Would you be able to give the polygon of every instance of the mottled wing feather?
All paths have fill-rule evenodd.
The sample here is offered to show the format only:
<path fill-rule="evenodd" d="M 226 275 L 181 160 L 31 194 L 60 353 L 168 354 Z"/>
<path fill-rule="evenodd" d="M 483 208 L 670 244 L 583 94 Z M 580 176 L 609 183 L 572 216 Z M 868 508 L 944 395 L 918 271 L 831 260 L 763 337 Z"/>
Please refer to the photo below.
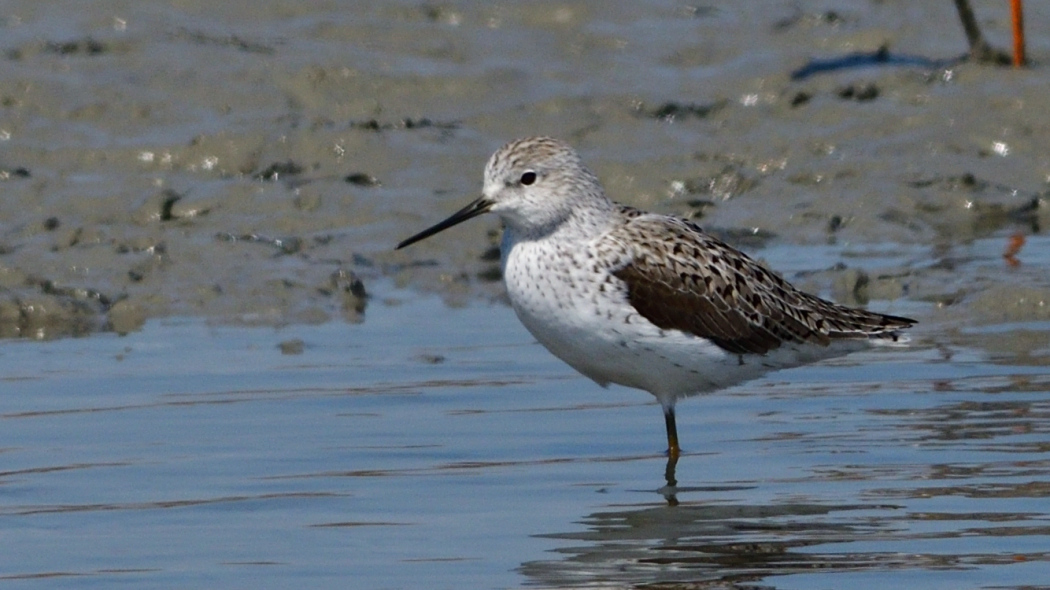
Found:
<path fill-rule="evenodd" d="M 834 338 L 895 337 L 895 331 L 910 326 L 913 320 L 854 309 L 832 303 L 800 291 L 741 252 L 704 233 L 698 226 L 678 218 L 646 214 L 624 207 L 623 213 L 628 222 L 607 236 L 625 255 L 612 273 L 626 284 L 629 302 L 641 315 L 661 329 L 678 330 L 708 339 L 728 352 L 763 354 L 788 342 L 807 342 L 826 346 Z"/>

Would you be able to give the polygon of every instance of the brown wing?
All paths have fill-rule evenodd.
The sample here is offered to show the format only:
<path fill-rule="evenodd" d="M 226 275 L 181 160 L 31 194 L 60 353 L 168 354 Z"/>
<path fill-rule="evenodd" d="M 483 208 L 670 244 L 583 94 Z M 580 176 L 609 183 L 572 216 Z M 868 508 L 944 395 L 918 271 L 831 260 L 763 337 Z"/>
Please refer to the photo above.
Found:
<path fill-rule="evenodd" d="M 762 354 L 779 347 L 783 342 L 809 342 L 827 346 L 833 338 L 894 337 L 895 331 L 912 325 L 914 320 L 869 312 L 838 305 L 800 291 L 741 252 L 704 233 L 698 226 L 681 219 L 655 215 L 636 215 L 609 236 L 626 254 L 624 262 L 613 270 L 613 275 L 625 282 L 630 304 L 644 317 L 661 329 L 675 329 L 708 339 L 728 352 Z"/>

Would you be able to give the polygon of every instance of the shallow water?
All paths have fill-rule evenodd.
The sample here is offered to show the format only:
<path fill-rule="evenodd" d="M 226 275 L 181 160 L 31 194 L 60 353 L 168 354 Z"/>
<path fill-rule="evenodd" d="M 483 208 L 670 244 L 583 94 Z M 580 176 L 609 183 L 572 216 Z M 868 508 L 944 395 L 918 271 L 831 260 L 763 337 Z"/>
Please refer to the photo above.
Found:
<path fill-rule="evenodd" d="M 1029 35 L 1030 69 L 1018 71 L 953 61 L 966 47 L 950 3 L 788 1 L 694 6 L 665 2 L 289 2 L 7 1 L 0 8 L 0 580 L 2 587 L 502 588 L 520 586 L 862 588 L 1046 588 L 1050 335 L 1047 157 L 1046 35 Z M 679 404 L 683 448 L 676 490 L 664 489 L 663 420 L 648 394 L 617 388 L 602 391 L 538 347 L 502 303 L 489 250 L 498 222 L 480 220 L 398 253 L 392 245 L 465 204 L 478 189 L 485 157 L 508 139 L 541 132 L 571 141 L 617 201 L 695 217 L 810 291 L 920 320 L 910 349 L 880 349 L 794 370 Z M 884 47 L 894 59 L 796 78 L 793 71 Z M 976 6 L 990 41 L 1007 44 L 1006 8 Z M 1032 32 L 1050 22 L 1050 3 L 1026 3 Z M 1002 258 L 1010 243 L 1022 245 L 1014 259 Z"/>
<path fill-rule="evenodd" d="M 0 579 L 13 587 L 233 587 L 478 588 L 699 583 L 786 588 L 838 587 L 879 588 L 1036 587 L 1049 579 L 1050 430 L 1050 346 L 1013 353 L 998 345 L 1005 333 L 1032 342 L 1050 340 L 1050 321 L 962 327 L 954 336 L 934 325 L 906 349 L 876 349 L 821 364 L 778 372 L 758 381 L 679 404 L 679 426 L 686 452 L 678 466 L 677 506 L 667 505 L 660 410 L 647 394 L 621 388 L 602 389 L 573 373 L 533 341 L 505 306 L 474 303 L 460 308 L 379 281 L 363 323 L 261 329 L 211 325 L 195 318 L 151 321 L 142 332 L 46 342 L 5 341 L 0 356 L 7 367 L 0 404 L 0 522 Z M 766 250 L 772 260 L 813 260 L 824 248 Z M 888 307 L 875 301 L 875 308 L 931 314 L 922 304 Z M 279 344 L 302 340 L 301 354 L 282 354 Z"/>

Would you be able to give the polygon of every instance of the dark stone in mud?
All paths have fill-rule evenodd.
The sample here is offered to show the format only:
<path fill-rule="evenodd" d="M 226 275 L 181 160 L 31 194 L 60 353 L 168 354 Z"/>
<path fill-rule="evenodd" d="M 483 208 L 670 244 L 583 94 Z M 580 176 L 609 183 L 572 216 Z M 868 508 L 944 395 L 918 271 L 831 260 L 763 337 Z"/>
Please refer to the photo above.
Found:
<path fill-rule="evenodd" d="M 279 180 L 280 176 L 292 176 L 301 174 L 304 170 L 302 166 L 290 160 L 282 163 L 274 163 L 260 172 L 256 173 L 253 177 L 258 180 L 273 181 Z"/>
<path fill-rule="evenodd" d="M 824 12 L 811 15 L 797 8 L 791 15 L 780 19 L 775 22 L 772 27 L 774 31 L 784 31 L 807 22 L 828 25 L 838 25 L 847 21 L 846 17 L 832 9 Z"/>
<path fill-rule="evenodd" d="M 53 216 L 46 219 L 43 224 L 44 229 L 48 231 L 53 231 L 60 226 L 60 220 L 56 217 Z"/>
<path fill-rule="evenodd" d="M 696 118 L 705 118 L 721 110 L 727 105 L 727 101 L 723 100 L 708 104 L 695 104 L 687 103 L 667 102 L 653 109 L 645 109 L 644 107 L 640 110 L 644 116 L 665 121 L 670 121 L 678 119 L 691 117 Z"/>
<path fill-rule="evenodd" d="M 432 128 L 444 130 L 453 130 L 459 128 L 459 123 L 455 122 L 445 122 L 435 121 L 425 117 L 420 119 L 405 118 L 397 122 L 389 123 L 382 123 L 375 119 L 370 119 L 358 121 L 351 121 L 348 126 L 352 129 L 358 129 L 377 132 L 390 130 L 403 129 L 408 130 Z"/>
<path fill-rule="evenodd" d="M 407 118 L 402 121 L 402 126 L 406 129 L 425 128 L 439 126 L 429 119 L 425 118 L 417 120 Z"/>
<path fill-rule="evenodd" d="M 182 196 L 171 190 L 165 190 L 163 193 L 163 197 L 160 210 L 160 221 L 169 221 L 173 219 L 172 210 L 176 202 L 182 198 Z"/>
<path fill-rule="evenodd" d="M 375 119 L 369 119 L 371 120 L 360 121 L 356 122 L 352 121 L 349 126 L 354 129 L 359 129 L 371 131 L 379 131 L 385 128 L 392 128 L 390 124 L 382 125 Z"/>
<path fill-rule="evenodd" d="M 275 48 L 266 44 L 250 41 L 236 35 L 216 36 L 199 31 L 195 31 L 183 28 L 172 34 L 170 38 L 177 39 L 182 38 L 199 45 L 211 45 L 231 48 L 248 53 L 253 53 L 265 55 L 270 55 L 275 52 Z"/>
<path fill-rule="evenodd" d="M 258 243 L 268 245 L 278 249 L 281 255 L 294 254 L 299 252 L 303 249 L 305 244 L 302 238 L 293 236 L 277 238 L 271 238 L 255 234 L 245 234 L 237 235 L 227 232 L 221 232 L 216 235 L 216 239 L 226 242 L 241 242 Z"/>
<path fill-rule="evenodd" d="M 861 102 L 869 101 L 873 100 L 879 96 L 879 88 L 873 83 L 868 83 L 863 85 L 857 85 L 851 84 L 843 88 L 838 91 L 838 96 L 843 99 Z"/>
<path fill-rule="evenodd" d="M 110 49 L 107 45 L 90 37 L 84 39 L 64 42 L 47 42 L 44 46 L 45 51 L 61 55 L 85 55 L 92 56 L 101 54 L 106 52 Z"/>
<path fill-rule="evenodd" d="M 274 241 L 275 245 L 279 248 L 282 254 L 293 254 L 299 252 L 303 249 L 304 242 L 301 238 L 292 236 L 292 237 L 279 238 Z"/>
<path fill-rule="evenodd" d="M 167 253 L 167 243 L 148 237 L 141 237 L 123 242 L 116 245 L 114 251 L 118 254 L 143 253 L 151 254 L 160 256 Z"/>
<path fill-rule="evenodd" d="M 725 167 L 714 175 L 691 178 L 684 181 L 684 190 L 690 194 L 711 196 L 715 201 L 725 201 L 754 189 L 758 185 L 758 181 L 745 175 L 738 167 L 731 165 Z"/>
<path fill-rule="evenodd" d="M 104 307 L 108 307 L 112 302 L 112 298 L 99 291 L 93 289 L 81 287 L 70 287 L 57 285 L 52 280 L 31 278 L 28 282 L 28 284 L 37 286 L 42 293 L 71 300 L 84 301 L 96 301 Z"/>
<path fill-rule="evenodd" d="M 284 341 L 278 343 L 278 347 L 282 355 L 302 355 L 305 349 L 305 344 L 303 340 L 296 338 Z"/>
<path fill-rule="evenodd" d="M 498 265 L 494 265 L 477 273 L 477 278 L 483 281 L 490 282 L 499 282 L 502 278 L 502 273 L 500 268 Z"/>
<path fill-rule="evenodd" d="M 827 230 L 830 233 L 835 233 L 842 227 L 844 222 L 842 217 L 839 215 L 833 215 L 828 219 Z"/>
<path fill-rule="evenodd" d="M 156 193 L 150 194 L 141 200 L 139 204 L 131 210 L 131 219 L 140 225 L 150 225 L 158 222 L 167 222 L 178 218 L 175 208 L 177 203 L 185 196 L 171 189 L 165 189 Z"/>
<path fill-rule="evenodd" d="M 348 293 L 363 302 L 369 297 L 362 280 L 351 270 L 340 269 L 332 274 L 330 278 L 331 284 L 334 290 Z M 364 307 L 362 303 L 361 311 Z"/>
<path fill-rule="evenodd" d="M 369 296 L 362 281 L 352 270 L 340 269 L 330 275 L 328 284 L 317 289 L 322 295 L 331 296 L 336 295 L 342 299 L 341 305 L 344 318 L 351 323 L 360 323 L 363 318 Z"/>
<path fill-rule="evenodd" d="M 805 104 L 809 102 L 812 97 L 810 93 L 803 91 L 795 93 L 790 102 L 791 107 L 797 107 Z"/>
<path fill-rule="evenodd" d="M 687 202 L 687 205 L 691 208 L 687 215 L 691 219 L 698 220 L 703 218 L 710 209 L 714 208 L 716 204 L 713 200 L 707 199 L 692 199 Z"/>
<path fill-rule="evenodd" d="M 425 18 L 430 22 L 437 23 L 446 22 L 454 13 L 448 7 L 428 3 L 424 3 L 419 8 Z"/>
<path fill-rule="evenodd" d="M 362 172 L 350 174 L 344 177 L 344 181 L 350 184 L 357 185 L 355 186 L 370 187 L 378 186 L 381 184 L 376 177 Z"/>
<path fill-rule="evenodd" d="M 958 176 L 936 177 L 916 180 L 906 183 L 910 186 L 917 188 L 926 188 L 932 186 L 939 186 L 947 190 L 956 190 L 963 188 L 978 191 L 983 190 L 989 186 L 988 182 L 977 178 L 974 174 L 967 172 Z M 1006 188 L 1007 192 L 1013 189 Z"/>
<path fill-rule="evenodd" d="M 374 260 L 358 253 L 354 253 L 351 257 L 353 264 L 361 267 L 372 268 L 376 266 L 376 264 Z M 322 236 L 314 239 L 319 241 L 328 236 Z"/>
<path fill-rule="evenodd" d="M 484 251 L 479 258 L 480 260 L 488 262 L 499 261 L 501 257 L 501 251 L 499 245 L 493 245 Z"/>

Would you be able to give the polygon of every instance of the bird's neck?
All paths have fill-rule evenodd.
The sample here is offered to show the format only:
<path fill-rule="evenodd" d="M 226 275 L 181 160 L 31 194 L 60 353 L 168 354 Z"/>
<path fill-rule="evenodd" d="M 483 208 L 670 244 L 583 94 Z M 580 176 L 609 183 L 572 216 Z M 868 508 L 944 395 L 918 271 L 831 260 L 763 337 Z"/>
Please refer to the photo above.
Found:
<path fill-rule="evenodd" d="M 610 207 L 578 207 L 568 210 L 565 215 L 559 217 L 546 224 L 516 224 L 513 219 L 504 219 L 504 232 L 501 248 L 506 254 L 515 244 L 529 242 L 534 243 L 557 242 L 563 245 L 588 242 L 605 233 L 615 226 L 618 214 L 615 206 L 610 203 Z"/>

